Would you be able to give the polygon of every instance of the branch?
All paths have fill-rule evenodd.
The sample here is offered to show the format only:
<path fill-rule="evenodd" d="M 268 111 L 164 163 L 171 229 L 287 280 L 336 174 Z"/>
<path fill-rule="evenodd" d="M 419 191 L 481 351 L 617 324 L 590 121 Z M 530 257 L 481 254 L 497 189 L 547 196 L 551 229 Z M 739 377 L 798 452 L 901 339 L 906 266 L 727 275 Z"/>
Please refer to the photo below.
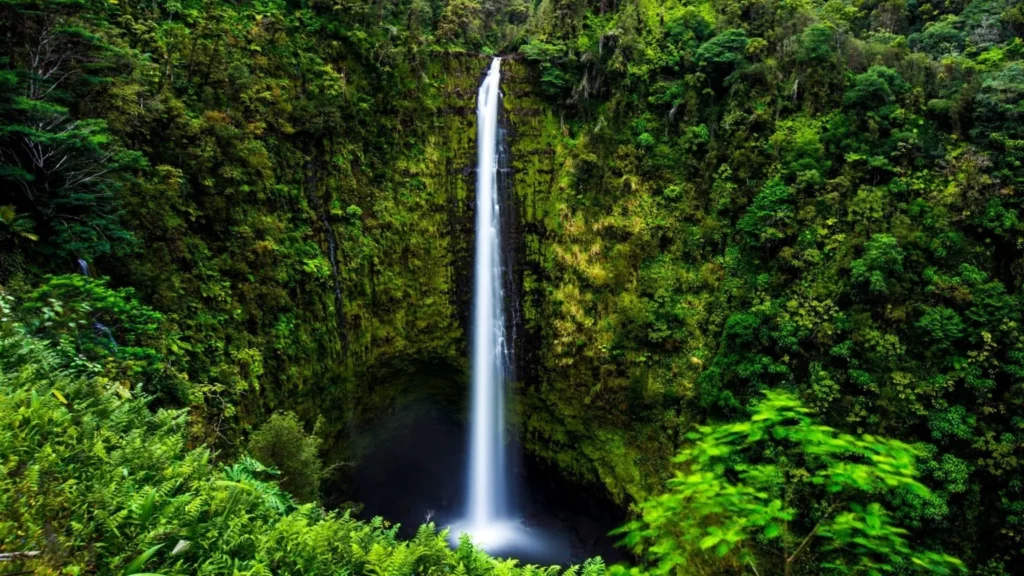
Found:
<path fill-rule="evenodd" d="M 786 565 L 791 564 L 804 549 L 815 535 L 825 520 L 830 518 L 831 514 L 839 505 L 838 503 L 832 505 L 823 517 L 814 527 L 810 533 L 806 536 L 798 547 L 793 553 L 793 554 L 786 559 Z"/>
<path fill-rule="evenodd" d="M 804 539 L 798 547 L 793 553 L 793 554 L 786 559 L 786 564 L 791 564 L 795 559 L 798 555 L 808 545 L 810 541 L 816 534 L 821 524 L 825 519 L 819 521 L 812 530 Z"/>
<path fill-rule="evenodd" d="M 25 552 L 0 553 L 0 562 L 28 559 L 41 555 L 41 551 L 29 551 Z"/>

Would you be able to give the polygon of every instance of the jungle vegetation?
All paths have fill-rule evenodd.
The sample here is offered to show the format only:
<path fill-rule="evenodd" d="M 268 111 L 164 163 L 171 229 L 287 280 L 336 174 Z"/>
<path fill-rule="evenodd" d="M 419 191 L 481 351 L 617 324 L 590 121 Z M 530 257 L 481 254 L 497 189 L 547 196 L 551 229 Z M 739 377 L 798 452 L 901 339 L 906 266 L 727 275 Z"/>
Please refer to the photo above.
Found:
<path fill-rule="evenodd" d="M 571 476 L 598 482 L 637 518 L 620 531 L 637 565 L 606 569 L 598 559 L 568 572 L 596 576 L 606 572 L 699 574 L 1012 573 L 1024 560 L 1024 341 L 1021 328 L 1024 237 L 1019 191 L 1024 172 L 1024 5 L 1016 0 L 173 0 L 0 0 L 0 573 L 161 573 L 555 574 L 488 558 L 465 542 L 454 551 L 429 524 L 407 542 L 383 519 L 359 519 L 323 487 L 339 484 L 337 461 L 359 456 L 349 434 L 404 394 L 388 380 L 428 362 L 464 368 L 473 127 L 472 95 L 491 54 L 508 58 L 506 112 L 513 134 L 523 337 L 516 428 L 528 450 Z"/>

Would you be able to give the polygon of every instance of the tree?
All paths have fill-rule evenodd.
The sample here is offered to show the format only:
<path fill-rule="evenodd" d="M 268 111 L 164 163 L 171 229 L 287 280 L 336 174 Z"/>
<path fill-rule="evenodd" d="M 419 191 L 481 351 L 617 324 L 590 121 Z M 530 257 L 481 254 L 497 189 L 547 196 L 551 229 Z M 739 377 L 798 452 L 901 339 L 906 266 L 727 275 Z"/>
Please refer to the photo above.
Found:
<path fill-rule="evenodd" d="M 947 55 L 959 54 L 963 49 L 966 39 L 966 34 L 961 30 L 957 28 L 957 18 L 952 15 L 946 15 L 937 22 L 929 23 L 921 33 L 912 35 L 910 39 L 912 46 L 935 57 L 940 58 Z"/>
<path fill-rule="evenodd" d="M 882 66 L 873 66 L 866 72 L 855 77 L 853 85 L 844 96 L 843 102 L 847 107 L 871 111 L 892 104 L 900 96 L 910 90 L 910 86 L 895 70 Z"/>
<path fill-rule="evenodd" d="M 879 233 L 872 236 L 865 245 L 862 257 L 853 261 L 851 265 L 851 280 L 856 284 L 867 285 L 870 292 L 874 294 L 887 294 L 893 290 L 896 279 L 903 277 L 903 267 L 904 253 L 895 237 L 890 234 Z"/>
<path fill-rule="evenodd" d="M 453 0 L 447 4 L 439 19 L 437 27 L 437 37 L 450 43 L 454 43 L 461 40 L 463 44 L 469 44 L 479 39 L 478 35 L 482 24 L 481 17 L 482 7 L 478 0 Z"/>
<path fill-rule="evenodd" d="M 1014 62 L 992 78 L 986 80 L 975 98 L 975 118 L 976 126 L 972 134 L 981 142 L 986 143 L 995 150 L 1003 165 L 1018 182 L 1021 177 L 1021 166 L 1024 161 L 1024 153 L 1020 152 L 1024 144 L 1024 84 L 1024 63 Z"/>
<path fill-rule="evenodd" d="M 745 31 L 740 29 L 730 29 L 720 33 L 700 46 L 696 52 L 694 58 L 701 68 L 706 70 L 711 78 L 723 79 L 746 61 L 746 51 L 749 39 Z"/>
<path fill-rule="evenodd" d="M 907 531 L 897 525 L 884 503 L 891 497 L 927 499 L 931 492 L 917 480 L 916 450 L 903 442 L 866 435 L 849 435 L 817 423 L 795 395 L 769 391 L 747 421 L 699 428 L 691 437 L 694 443 L 675 458 L 680 468 L 668 483 L 668 491 L 641 504 L 642 517 L 618 530 L 625 535 L 624 541 L 647 560 L 646 572 L 653 574 L 683 574 L 722 571 L 758 574 L 876 574 L 918 572 L 948 575 L 965 570 L 959 559 L 937 552 L 916 550 L 909 540 Z"/>
<path fill-rule="evenodd" d="M 791 235 L 795 211 L 793 206 L 794 196 L 791 189 L 777 177 L 768 182 L 755 198 L 750 206 L 737 223 L 737 229 L 750 247 L 765 248 L 775 245 Z"/>
<path fill-rule="evenodd" d="M 6 212 L 17 214 L 18 236 L 46 240 L 32 246 L 73 259 L 111 253 L 132 245 L 132 235 L 122 226 L 116 196 L 121 184 L 116 175 L 145 165 L 142 155 L 122 148 L 113 138 L 104 119 L 84 117 L 77 113 L 109 75 L 100 72 L 119 60 L 115 49 L 106 43 L 99 30 L 103 26 L 95 22 L 106 11 L 105 3 L 93 0 L 39 1 L 14 2 L 0 0 L 0 36 L 6 39 L 4 62 L 8 69 L 0 72 L 0 184 L 9 189 L 11 201 Z"/>
<path fill-rule="evenodd" d="M 323 473 L 322 466 L 318 453 L 321 441 L 317 436 L 306 434 L 294 413 L 287 412 L 274 414 L 250 439 L 249 450 L 261 463 L 273 466 L 281 473 L 281 486 L 299 500 L 306 503 L 318 499 L 320 479 Z"/>
<path fill-rule="evenodd" d="M 729 66 L 736 65 L 744 60 L 746 48 L 749 40 L 745 31 L 740 29 L 731 29 L 722 32 L 700 46 L 695 55 L 695 60 L 702 66 Z"/>

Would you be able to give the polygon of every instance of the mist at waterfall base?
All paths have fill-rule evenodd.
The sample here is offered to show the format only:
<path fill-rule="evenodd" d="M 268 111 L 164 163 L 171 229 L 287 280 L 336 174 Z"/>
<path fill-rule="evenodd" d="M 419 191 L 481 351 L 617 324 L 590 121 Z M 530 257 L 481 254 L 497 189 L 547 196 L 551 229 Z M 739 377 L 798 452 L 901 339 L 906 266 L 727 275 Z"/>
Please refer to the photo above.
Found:
<path fill-rule="evenodd" d="M 360 433 L 362 439 L 373 447 L 354 468 L 347 498 L 364 505 L 358 516 L 367 520 L 376 515 L 401 525 L 400 535 L 413 537 L 418 527 L 429 520 L 439 527 L 452 527 L 465 519 L 468 488 L 466 446 L 467 423 L 458 409 L 429 391 L 418 396 L 407 396 L 401 405 Z M 493 556 L 517 558 L 522 563 L 568 565 L 599 555 L 609 563 L 627 559 L 627 553 L 615 545 L 619 538 L 607 534 L 626 521 L 626 513 L 607 497 L 602 486 L 577 482 L 567 478 L 553 466 L 523 453 L 514 437 L 506 446 L 509 455 L 507 484 L 516 495 L 508 505 L 518 512 L 516 519 L 525 540 L 487 549 Z M 431 388 L 439 386 L 436 379 L 453 377 L 435 368 L 411 376 L 410 390 L 418 381 Z"/>
<path fill-rule="evenodd" d="M 375 502 L 373 490 L 359 498 L 372 510 L 378 504 L 384 517 L 409 518 L 414 525 L 435 517 L 439 525 L 449 527 L 453 545 L 465 533 L 475 545 L 496 556 L 514 557 L 527 562 L 564 564 L 585 558 L 574 557 L 573 551 L 582 551 L 586 557 L 596 552 L 573 545 L 572 535 L 580 542 L 597 542 L 592 535 L 582 535 L 576 524 L 588 524 L 578 515 L 560 526 L 551 510 L 558 507 L 554 500 L 543 501 L 544 489 L 520 492 L 520 487 L 529 487 L 533 476 L 515 466 L 520 449 L 506 437 L 506 388 L 514 354 L 505 313 L 512 290 L 506 290 L 508 264 L 503 245 L 501 196 L 511 196 L 499 187 L 500 173 L 508 167 L 507 149 L 499 122 L 501 58 L 494 59 L 479 89 L 477 103 L 477 151 L 473 288 L 470 339 L 470 403 L 467 461 L 453 462 L 449 452 L 430 462 L 421 461 L 430 445 L 452 447 L 448 438 L 441 444 L 426 444 L 425 429 L 444 437 L 443 414 L 435 414 L 432 421 L 417 422 L 415 439 L 408 439 L 417 448 L 408 464 L 417 472 L 393 468 L 400 462 L 391 451 L 387 458 L 393 473 L 416 484 L 396 488 L 405 497 L 416 495 L 418 499 L 395 509 L 384 502 Z M 450 493 L 422 493 L 431 490 L 436 480 L 442 488 L 460 485 L 448 477 L 437 478 L 439 472 L 465 469 L 464 506 L 457 506 L 458 496 Z M 415 511 L 432 502 L 441 509 L 425 509 L 417 519 Z M 372 478 L 372 486 L 380 486 L 384 478 Z M 407 499 L 392 494 L 393 501 Z M 382 508 L 392 508 L 389 515 Z"/>

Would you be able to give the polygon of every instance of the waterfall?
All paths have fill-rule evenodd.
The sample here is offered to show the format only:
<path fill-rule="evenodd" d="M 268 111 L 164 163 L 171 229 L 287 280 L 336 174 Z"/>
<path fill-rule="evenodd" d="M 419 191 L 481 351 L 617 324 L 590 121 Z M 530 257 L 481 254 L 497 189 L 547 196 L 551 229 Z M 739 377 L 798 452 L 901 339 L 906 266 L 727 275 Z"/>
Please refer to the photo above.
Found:
<path fill-rule="evenodd" d="M 570 549 L 568 541 L 560 535 L 525 524 L 515 508 L 513 472 L 506 453 L 505 414 L 506 385 L 512 378 L 513 354 L 511 325 L 505 319 L 505 309 L 515 312 L 514 291 L 510 270 L 511 252 L 502 247 L 502 220 L 509 225 L 510 217 L 502 215 L 501 199 L 509 197 L 508 152 L 503 128 L 499 122 L 501 105 L 500 82 L 501 58 L 494 58 L 478 91 L 477 108 L 477 160 L 473 292 L 470 335 L 471 393 L 468 456 L 468 491 L 465 515 L 454 522 L 449 533 L 455 546 L 461 534 L 467 534 L 475 545 L 493 554 L 523 554 L 546 558 L 563 557 Z"/>
<path fill-rule="evenodd" d="M 86 276 L 90 276 L 90 271 L 89 266 L 86 260 L 79 258 L 77 261 L 79 267 L 79 271 Z"/>
<path fill-rule="evenodd" d="M 472 311 L 471 378 L 472 385 L 469 472 L 468 523 L 477 531 L 504 519 L 507 513 L 504 399 L 505 378 L 509 363 L 509 353 L 505 333 L 499 193 L 498 189 L 499 151 L 498 109 L 500 105 L 500 58 L 494 58 L 484 81 L 479 88 L 477 106 L 477 141 L 478 153 L 476 189 L 476 217 L 475 262 Z"/>

